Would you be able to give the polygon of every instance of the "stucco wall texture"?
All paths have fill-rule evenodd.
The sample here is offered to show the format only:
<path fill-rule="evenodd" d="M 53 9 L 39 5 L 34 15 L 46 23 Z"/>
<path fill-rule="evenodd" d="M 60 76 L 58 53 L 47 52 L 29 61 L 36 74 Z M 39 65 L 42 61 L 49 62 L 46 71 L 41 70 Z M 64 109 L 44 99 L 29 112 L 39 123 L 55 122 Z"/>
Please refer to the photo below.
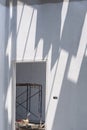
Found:
<path fill-rule="evenodd" d="M 1 20 L 0 25 L 0 49 L 1 53 L 0 58 L 1 59 L 0 66 L 0 97 L 1 95 L 0 102 L 1 105 L 0 110 L 0 114 L 1 130 L 14 130 L 15 124 L 14 126 L 15 118 L 15 83 L 16 75 L 15 77 L 16 69 L 16 61 L 27 62 L 31 61 L 36 62 L 34 61 L 39 61 L 46 60 L 47 62 L 46 70 L 47 74 L 46 85 L 46 105 L 45 110 L 46 130 L 87 130 L 87 101 L 86 103 L 87 96 L 87 1 L 71 1 L 67 0 L 57 3 L 38 4 L 30 5 L 26 2 L 22 2 L 22 3 L 14 6 L 10 5 L 9 7 L 3 6 L 5 5 L 0 4 L 0 16 Z M 57 96 L 57 101 L 52 97 Z"/>

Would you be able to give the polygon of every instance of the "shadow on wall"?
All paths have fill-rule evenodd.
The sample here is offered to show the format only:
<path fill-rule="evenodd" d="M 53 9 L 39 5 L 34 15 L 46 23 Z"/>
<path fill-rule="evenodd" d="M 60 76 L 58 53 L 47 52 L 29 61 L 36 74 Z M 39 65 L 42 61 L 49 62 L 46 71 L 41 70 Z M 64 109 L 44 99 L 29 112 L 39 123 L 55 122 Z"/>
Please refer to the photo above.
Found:
<path fill-rule="evenodd" d="M 16 6 L 15 8 L 10 7 L 12 8 L 10 8 L 9 0 L 7 0 L 6 5 L 7 3 L 7 7 L 5 7 L 5 81 L 4 96 L 4 129 L 10 130 L 14 128 L 12 128 L 13 126 L 12 127 L 13 123 L 12 118 L 14 116 L 12 111 L 11 110 L 12 105 L 11 107 L 12 104 L 13 106 L 12 102 L 13 104 L 12 99 L 12 78 L 13 72 L 12 72 L 13 70 L 12 59 L 16 59 L 16 30 L 17 24 L 16 26 L 17 22 L 17 10 Z M 14 0 L 12 4 L 14 5 Z M 12 10 L 12 15 L 11 13 Z M 13 27 L 14 25 L 14 29 Z"/>
<path fill-rule="evenodd" d="M 42 4 L 51 3 L 56 3 L 63 2 L 63 1 L 67 2 L 68 0 L 14 0 L 15 5 L 17 5 L 17 2 L 20 2 L 25 4 L 28 5 Z M 84 1 L 82 0 L 69 0 L 71 2 L 73 2 L 78 1 L 76 2 L 80 1 Z"/>
<path fill-rule="evenodd" d="M 58 101 L 56 105 L 56 111 L 54 115 L 53 127 L 51 128 L 54 130 L 58 129 L 63 130 L 74 130 L 79 129 L 77 130 L 85 129 L 83 130 L 87 129 L 87 126 L 85 121 L 87 120 L 87 103 L 85 102 L 86 98 L 87 87 L 86 86 L 87 82 L 85 77 L 87 76 L 86 66 L 87 62 L 85 55 L 85 52 L 87 44 L 87 37 L 86 33 L 87 29 L 87 23 L 86 25 L 87 19 L 87 7 L 85 6 L 85 2 L 83 3 L 78 3 L 79 7 L 77 10 L 76 7 L 77 3 L 70 3 L 69 5 L 67 14 L 63 29 L 62 36 L 60 40 L 60 48 L 65 50 L 68 54 L 68 59 L 67 59 L 65 71 L 63 76 L 62 77 L 62 82 L 60 85 L 58 81 L 58 86 L 56 86 L 61 88 L 60 93 L 58 96 Z M 63 70 L 64 66 L 63 67 L 63 68 L 60 67 L 58 73 Z M 59 55 L 59 61 L 61 60 Z M 64 64 L 64 61 L 62 61 L 62 64 Z M 85 39 L 84 41 L 81 39 Z M 58 62 L 58 66 L 59 68 L 59 64 Z M 56 91 L 58 90 L 60 89 L 56 89 Z M 55 85 L 51 86 L 54 87 L 54 86 Z M 54 81 L 55 83 L 55 78 Z"/>
<path fill-rule="evenodd" d="M 27 5 L 42 4 L 51 3 L 56 3 L 64 1 L 62 0 L 14 0 L 16 1 L 24 3 Z"/>
<path fill-rule="evenodd" d="M 87 120 L 87 116 L 82 118 L 82 120 L 79 116 L 81 113 L 83 117 L 84 111 L 83 112 L 84 107 L 79 106 L 84 106 L 85 102 L 81 103 L 80 100 L 80 96 L 86 91 L 86 87 L 83 88 L 83 83 L 84 81 L 86 85 L 86 79 L 82 78 L 82 74 L 80 71 L 82 63 L 84 67 L 86 65 L 83 63 L 84 57 L 84 52 L 86 48 L 86 44 L 85 42 L 83 46 L 83 42 L 82 39 L 85 38 L 84 27 L 87 9 L 86 4 L 85 2 L 69 2 L 65 4 L 63 3 L 50 5 L 49 9 L 47 4 L 46 3 L 45 8 L 42 6 L 37 8 L 37 6 L 32 6 L 33 8 L 37 10 L 37 21 L 36 25 L 35 44 L 35 50 L 36 50 L 34 59 L 36 59 L 38 47 L 38 44 L 39 46 L 41 38 L 43 41 L 43 59 L 48 56 L 50 49 L 52 49 L 51 62 L 51 67 L 50 69 L 52 70 L 56 62 L 58 62 L 57 63 L 51 87 L 51 91 L 50 93 L 46 115 L 48 115 L 50 108 L 50 107 L 53 102 L 55 107 L 53 112 L 52 110 L 52 116 L 53 120 L 50 128 L 54 130 L 59 128 L 60 130 L 79 129 L 83 129 L 85 126 L 87 129 L 86 122 L 84 126 L 83 127 L 84 122 L 81 126 L 81 123 L 79 122 L 83 122 L 86 118 Z M 53 92 L 56 91 L 56 95 L 58 99 L 56 103 L 54 103 L 54 98 L 52 100 Z M 78 69 L 72 71 L 72 67 L 73 65 L 77 66 Z M 30 26 L 32 25 L 30 23 L 27 37 L 27 39 L 29 38 Z M 28 40 L 27 41 L 26 39 L 25 49 L 26 51 L 27 43 L 28 45 Z M 82 100 L 83 101 L 85 100 L 85 96 L 81 98 Z M 86 71 L 83 75 L 84 78 L 86 74 Z M 24 59 L 25 54 L 25 50 L 23 57 Z M 74 63 L 73 61 L 73 57 L 75 58 Z M 31 17 L 31 22 L 29 22 L 32 23 L 32 19 Z M 56 86 L 55 88 L 56 84 L 58 84 L 57 87 Z M 79 5 L 78 9 L 77 5 Z M 32 12 L 32 16 L 33 18 L 33 14 Z M 78 74 L 74 73 L 77 72 Z M 77 75 L 77 77 L 74 76 Z M 22 12 L 23 14 L 23 9 Z M 82 89 L 83 91 L 80 90 Z M 86 109 L 85 112 L 86 114 Z M 66 119 L 67 116 L 67 121 Z"/>
<path fill-rule="evenodd" d="M 42 6 L 38 9 L 35 5 L 34 7 L 37 11 L 37 22 L 36 27 L 35 48 L 36 52 L 34 58 L 36 58 L 38 46 L 41 39 L 43 39 L 43 59 L 48 56 L 50 49 L 52 49 L 51 62 L 51 71 L 54 66 L 56 62 L 58 62 L 57 63 L 53 80 L 50 93 L 46 115 L 50 112 L 47 111 L 49 110 L 51 105 L 50 104 L 54 102 L 52 98 L 54 90 L 55 91 L 57 91 L 55 95 L 59 97 L 57 103 L 54 103 L 55 105 L 54 111 L 52 111 L 52 116 L 53 120 L 50 128 L 54 130 L 58 129 L 62 130 L 77 129 L 82 129 L 87 128 L 86 123 L 84 123 L 85 119 L 87 119 L 87 116 L 84 117 L 84 113 L 87 113 L 87 110 L 86 108 L 84 112 L 84 106 L 87 108 L 87 103 L 85 106 L 86 93 L 84 97 L 83 95 L 84 91 L 87 91 L 86 87 L 84 86 L 83 88 L 83 83 L 87 84 L 86 79 L 84 78 L 87 73 L 87 72 L 83 70 L 81 66 L 86 69 L 85 63 L 84 60 L 84 55 L 86 47 L 86 43 L 83 44 L 83 43 L 82 39 L 85 38 L 84 27 L 87 10 L 86 3 L 84 2 L 71 2 L 66 4 L 66 7 L 63 3 L 57 4 L 55 5 L 57 6 L 51 5 L 48 9 L 48 5 L 45 5 L 46 9 Z M 73 58 L 74 56 L 77 60 L 76 59 L 74 63 L 75 67 L 77 64 L 78 71 L 75 70 L 71 71 L 72 70 L 73 62 Z M 65 59 L 60 59 L 66 57 L 66 61 L 64 62 Z M 82 97 L 81 100 L 82 100 L 80 103 L 80 97 Z M 75 75 L 76 73 L 77 77 L 75 79 Z M 79 6 L 77 10 L 77 5 L 79 5 Z M 58 12 L 55 12 L 55 8 L 56 10 Z M 56 84 L 58 84 L 57 87 L 56 86 L 55 88 Z M 62 67 L 61 69 L 61 65 L 63 65 Z M 66 8 L 66 13 L 65 11 Z M 82 45 L 84 46 L 83 48 Z"/>
<path fill-rule="evenodd" d="M 52 72 L 52 70 L 56 63 L 56 65 L 53 80 L 51 86 L 51 90 L 48 102 L 47 110 L 46 111 L 46 115 L 49 115 L 50 106 L 52 106 L 52 102 L 55 106 L 52 112 L 52 117 L 53 121 L 51 120 L 52 125 L 51 123 L 50 129 L 54 130 L 58 129 L 63 130 L 78 130 L 87 129 L 86 123 L 84 123 L 87 119 L 87 115 L 84 116 L 84 113 L 87 113 L 87 103 L 85 102 L 86 98 L 86 93 L 83 93 L 87 91 L 86 86 L 87 82 L 85 77 L 87 77 L 86 64 L 87 64 L 85 58 L 84 54 L 87 47 L 86 43 L 83 44 L 83 39 L 85 38 L 84 43 L 86 40 L 85 35 L 87 30 L 85 29 L 86 25 L 85 19 L 87 22 L 86 17 L 87 9 L 86 5 L 86 1 L 82 2 L 81 1 L 73 0 L 76 2 L 69 2 L 69 0 L 67 0 L 66 4 L 62 3 L 63 2 L 55 4 L 57 5 L 51 4 L 50 5 L 48 9 L 48 4 L 45 5 L 45 9 L 43 5 L 39 6 L 38 9 L 36 5 L 32 6 L 33 10 L 36 9 L 37 11 L 36 36 L 35 34 L 35 46 L 34 46 L 36 51 L 35 54 L 34 59 L 36 59 L 38 46 L 40 42 L 41 38 L 43 41 L 43 59 L 47 57 L 48 57 L 49 51 L 52 50 L 51 61 L 51 65 L 50 69 Z M 12 32 L 12 46 L 11 51 L 13 55 L 14 53 L 14 59 L 16 56 L 16 36 L 18 35 L 22 18 L 22 16 L 24 9 L 24 5 L 23 6 L 19 23 L 18 32 L 16 29 L 16 22 L 17 12 L 16 7 L 14 8 L 11 23 L 11 29 L 9 32 L 9 26 L 6 26 L 7 29 L 6 44 L 8 40 Z M 7 70 L 10 71 L 10 77 L 6 74 L 6 78 L 8 77 L 10 78 L 5 81 L 7 81 L 6 86 L 9 86 L 11 76 L 12 72 L 12 65 L 9 69 L 9 57 L 7 54 L 5 58 L 6 60 L 6 67 L 7 65 L 6 71 L 5 71 L 8 75 Z M 25 55 L 26 46 L 27 47 L 30 29 L 31 24 L 30 24 L 26 40 L 24 54 L 23 59 Z M 6 20 L 6 25 L 9 24 L 10 17 L 9 10 L 6 15 L 6 16 L 8 20 Z M 56 103 L 52 97 L 55 93 L 53 92 L 57 92 L 56 93 L 57 98 Z M 8 112 L 5 108 L 6 116 L 7 116 L 5 120 L 8 119 Z M 8 89 L 8 87 L 6 91 L 5 89 L 5 95 L 7 95 Z M 24 4 L 29 4 L 25 0 Z M 8 45 L 6 45 L 6 53 L 7 51 Z M 77 68 L 76 69 L 71 66 L 77 66 Z M 13 28 L 14 24 L 15 26 L 15 31 Z M 32 19 L 31 17 L 31 22 L 29 23 L 32 23 Z M 33 14 L 32 12 L 32 16 L 33 18 Z M 74 76 L 77 75 L 76 77 Z M 7 96 L 6 99 L 7 101 Z M 11 126 L 11 121 L 10 124 Z"/>

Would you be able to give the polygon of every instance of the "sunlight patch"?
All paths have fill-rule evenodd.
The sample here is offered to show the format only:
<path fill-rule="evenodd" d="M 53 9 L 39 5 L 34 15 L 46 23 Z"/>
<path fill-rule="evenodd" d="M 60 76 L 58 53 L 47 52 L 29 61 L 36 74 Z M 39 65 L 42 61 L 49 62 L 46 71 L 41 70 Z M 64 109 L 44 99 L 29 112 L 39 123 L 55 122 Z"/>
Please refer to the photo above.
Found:
<path fill-rule="evenodd" d="M 65 1 L 67 0 L 64 0 L 63 3 L 61 14 L 61 25 L 60 38 L 61 39 L 63 31 L 64 25 L 66 18 L 68 10 L 69 4 L 69 0 Z"/>
<path fill-rule="evenodd" d="M 12 92 L 11 79 L 10 81 L 7 93 L 5 105 L 5 109 L 7 110 L 8 115 L 8 119 L 9 123 L 11 123 L 12 117 L 11 107 L 12 103 L 11 105 L 12 101 L 12 97 L 11 92 Z"/>
<path fill-rule="evenodd" d="M 69 54 L 68 53 L 68 52 L 62 49 L 60 52 L 59 60 L 58 61 L 56 65 L 56 73 L 53 86 L 52 95 L 49 106 L 50 106 L 49 109 L 48 114 L 47 112 L 47 117 L 50 118 L 50 123 L 49 121 L 50 124 L 49 129 L 52 129 L 55 116 L 58 103 L 60 94 L 63 81 L 65 73 L 67 63 Z M 54 99 L 53 98 L 53 97 L 57 97 L 56 100 Z M 52 114 L 53 115 L 50 114 L 51 112 Z"/>
<path fill-rule="evenodd" d="M 73 56 L 71 59 L 70 65 L 68 73 L 68 79 L 75 83 L 77 83 L 79 76 L 81 68 L 82 63 L 84 56 L 87 44 L 87 13 L 84 21 L 83 30 L 82 28 L 82 33 L 79 45 L 76 57 Z"/>

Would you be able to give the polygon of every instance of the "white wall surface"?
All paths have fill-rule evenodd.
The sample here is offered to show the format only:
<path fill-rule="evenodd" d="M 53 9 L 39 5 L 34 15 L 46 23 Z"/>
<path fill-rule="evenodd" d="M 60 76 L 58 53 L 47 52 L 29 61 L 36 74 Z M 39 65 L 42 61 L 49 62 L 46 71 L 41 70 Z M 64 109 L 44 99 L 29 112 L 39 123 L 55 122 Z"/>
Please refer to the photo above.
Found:
<path fill-rule="evenodd" d="M 10 25 L 6 30 L 6 34 L 8 34 L 8 41 L 6 47 L 6 51 L 8 56 L 6 62 L 6 71 L 7 82 L 5 81 L 7 87 L 6 91 L 7 95 L 6 99 L 7 115 L 6 121 L 8 126 L 8 120 L 11 127 L 12 115 L 10 116 L 12 109 L 11 102 L 12 92 L 11 87 L 12 89 L 12 67 L 11 60 L 21 60 L 19 61 L 30 60 L 36 61 L 38 60 L 47 59 L 47 71 L 46 106 L 46 126 L 47 130 L 87 130 L 87 101 L 86 103 L 87 95 L 87 57 L 87 5 L 87 1 L 81 1 L 83 2 L 78 1 L 70 2 L 66 1 L 66 2 L 54 4 L 34 5 L 31 6 L 27 5 L 19 5 L 11 8 L 10 13 L 7 14 L 7 18 L 8 18 L 6 22 Z M 57 95 L 57 100 L 52 98 Z M 12 130 L 9 126 L 8 130 Z"/>
<path fill-rule="evenodd" d="M 4 60 L 5 56 L 4 55 L 5 41 L 4 39 L 5 35 L 5 26 L 4 28 L 5 24 L 5 7 L 0 4 L 0 20 L 1 18 L 0 27 L 0 128 L 3 130 L 4 128 L 4 119 L 3 115 L 4 111 L 4 95 L 5 97 L 4 92 L 4 86 L 5 88 L 4 83 Z"/>

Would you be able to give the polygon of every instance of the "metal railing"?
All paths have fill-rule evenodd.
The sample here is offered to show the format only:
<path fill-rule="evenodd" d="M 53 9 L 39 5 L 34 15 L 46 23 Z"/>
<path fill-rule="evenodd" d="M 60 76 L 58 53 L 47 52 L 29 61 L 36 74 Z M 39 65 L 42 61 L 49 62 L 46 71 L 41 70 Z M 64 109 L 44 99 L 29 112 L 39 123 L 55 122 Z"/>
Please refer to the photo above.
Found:
<path fill-rule="evenodd" d="M 41 125 L 42 121 L 42 85 L 41 84 L 37 84 L 33 83 L 35 84 L 29 83 L 18 83 L 17 82 L 16 87 L 22 87 L 20 86 L 25 87 L 26 87 L 26 90 L 25 90 L 21 92 L 19 92 L 21 93 L 16 96 L 16 113 L 21 119 L 23 117 L 22 114 L 17 113 L 18 106 L 19 107 L 20 107 L 25 110 L 26 118 L 27 116 L 27 114 L 30 113 L 34 116 L 37 117 Z M 37 95 L 38 96 L 38 100 L 37 104 L 38 108 L 38 114 L 34 112 L 32 112 L 31 103 L 32 105 L 32 100 L 31 99 L 35 96 Z M 23 96 L 25 93 L 26 96 L 24 100 L 20 102 L 18 99 L 22 97 L 20 96 Z M 38 91 L 37 91 L 32 94 L 32 91 L 30 90 L 34 89 L 37 88 Z M 25 102 L 26 106 L 24 104 Z"/>

